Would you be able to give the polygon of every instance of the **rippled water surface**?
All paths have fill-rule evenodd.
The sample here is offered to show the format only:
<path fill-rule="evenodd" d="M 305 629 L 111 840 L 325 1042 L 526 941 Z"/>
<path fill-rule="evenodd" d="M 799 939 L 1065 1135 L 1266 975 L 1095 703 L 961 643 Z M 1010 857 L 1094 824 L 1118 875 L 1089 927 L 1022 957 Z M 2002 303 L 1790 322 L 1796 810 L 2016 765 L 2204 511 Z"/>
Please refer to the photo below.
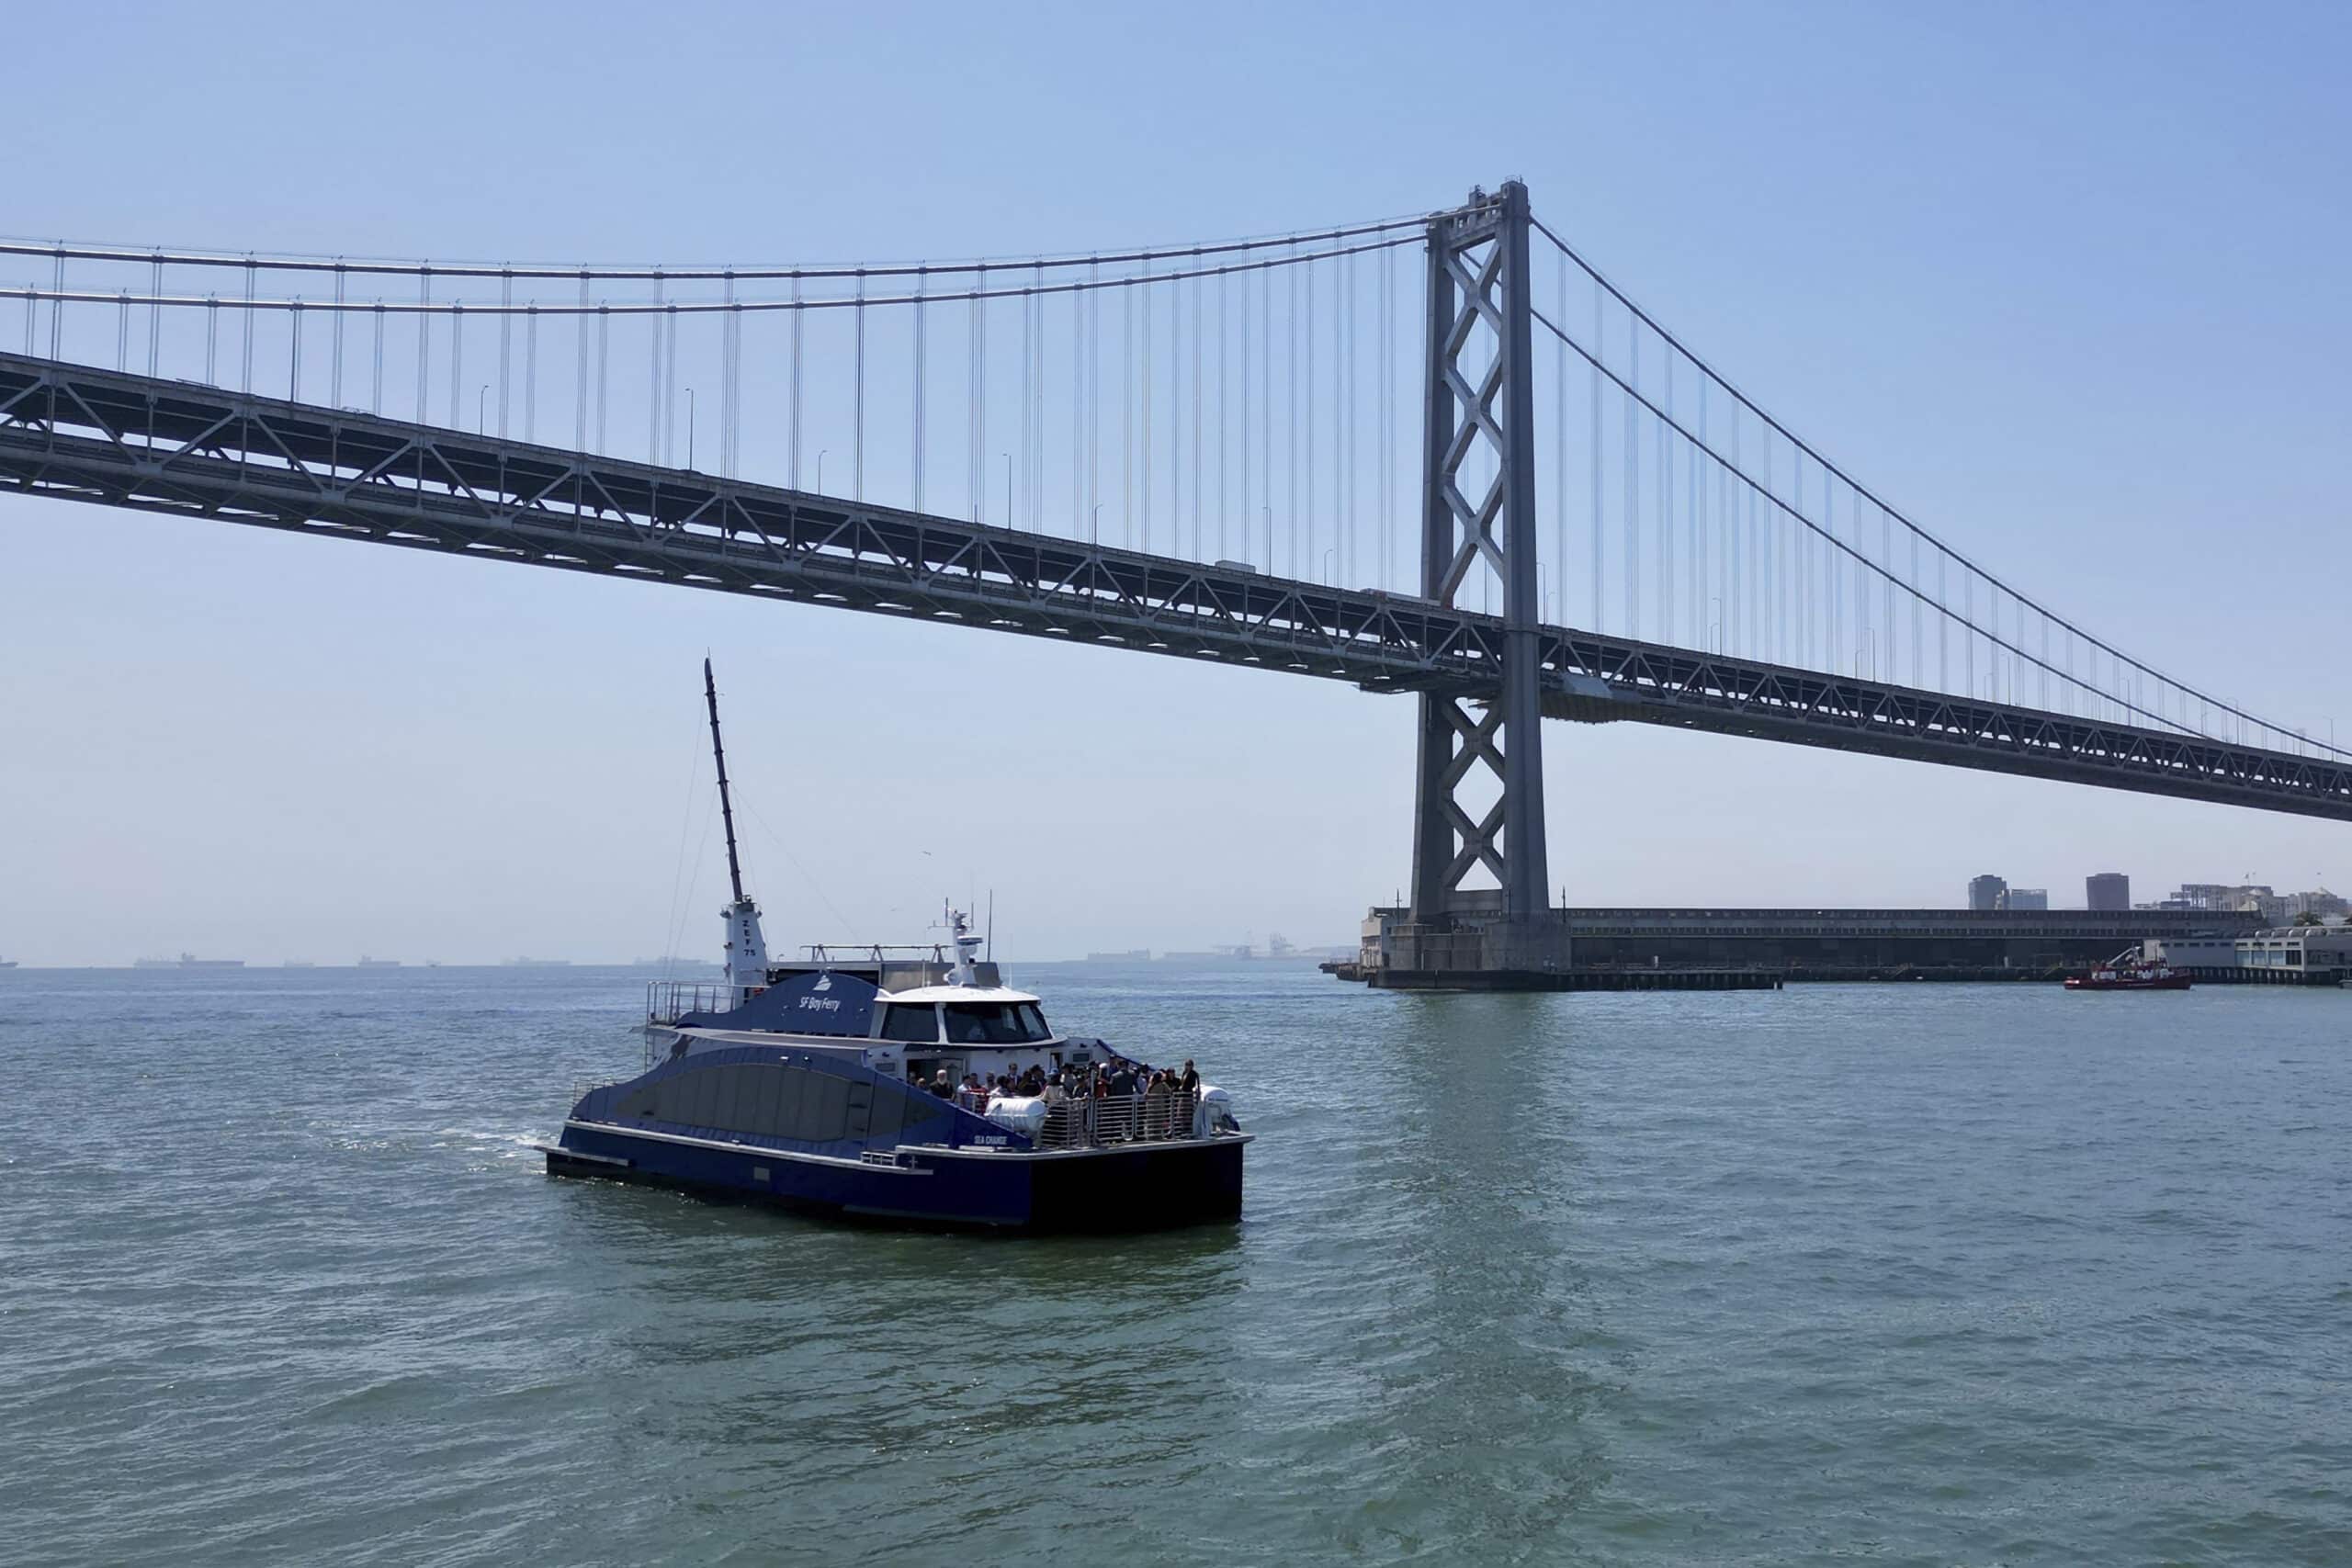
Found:
<path fill-rule="evenodd" d="M 1256 1134 L 1240 1225 L 1128 1240 L 1030 1241 L 868 1232 L 600 1183 L 548 1180 L 526 1144 L 553 1131 L 573 1077 L 631 1063 L 642 980 L 615 970 L 0 974 L 0 1052 L 8 1084 L 0 1172 L 0 1563 L 945 1562 L 2352 1562 L 2352 994 L 2210 988 L 2182 996 L 2080 997 L 2041 987 L 1823 987 L 1768 994 L 1490 998 L 1375 996 L 1289 965 L 1214 969 L 1015 966 L 1059 1021 L 1159 1060 L 1195 1055 Z"/>

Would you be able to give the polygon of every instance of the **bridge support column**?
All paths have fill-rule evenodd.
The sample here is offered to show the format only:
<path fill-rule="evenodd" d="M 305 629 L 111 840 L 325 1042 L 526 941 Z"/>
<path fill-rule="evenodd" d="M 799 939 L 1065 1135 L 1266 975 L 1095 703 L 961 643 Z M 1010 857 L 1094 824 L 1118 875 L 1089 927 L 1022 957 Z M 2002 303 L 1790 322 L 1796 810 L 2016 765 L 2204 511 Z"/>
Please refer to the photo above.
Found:
<path fill-rule="evenodd" d="M 1411 899 L 1408 918 L 1389 944 L 1390 966 L 1400 971 L 1539 971 L 1566 966 L 1566 925 L 1549 909 L 1541 754 L 1539 627 L 1528 193 L 1518 181 L 1430 223 L 1421 593 L 1453 606 L 1471 581 L 1499 581 L 1504 623 L 1499 699 L 1433 691 L 1421 694 Z M 1482 868 L 1498 884 L 1494 889 L 1464 888 L 1464 881 Z M 1464 786 L 1476 779 L 1479 793 L 1500 787 L 1482 811 Z"/>

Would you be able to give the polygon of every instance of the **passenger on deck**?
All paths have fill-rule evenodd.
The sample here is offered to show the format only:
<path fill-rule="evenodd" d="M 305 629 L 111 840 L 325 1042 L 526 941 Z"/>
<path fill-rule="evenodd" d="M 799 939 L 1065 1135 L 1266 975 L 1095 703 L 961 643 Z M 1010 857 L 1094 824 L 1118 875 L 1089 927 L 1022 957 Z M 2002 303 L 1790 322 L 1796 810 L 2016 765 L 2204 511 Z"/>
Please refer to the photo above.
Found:
<path fill-rule="evenodd" d="M 1180 1091 L 1186 1094 L 1197 1094 L 1200 1079 L 1193 1060 L 1188 1058 L 1184 1062 L 1179 1083 Z"/>

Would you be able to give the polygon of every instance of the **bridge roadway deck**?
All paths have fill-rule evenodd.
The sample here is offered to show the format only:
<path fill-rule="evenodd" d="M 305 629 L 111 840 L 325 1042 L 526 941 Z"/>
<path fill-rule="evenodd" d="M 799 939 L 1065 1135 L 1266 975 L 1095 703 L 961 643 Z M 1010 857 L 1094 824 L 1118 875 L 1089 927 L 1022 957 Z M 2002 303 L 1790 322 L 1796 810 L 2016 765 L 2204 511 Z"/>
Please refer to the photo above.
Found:
<path fill-rule="evenodd" d="M 1477 697 L 1499 689 L 1501 619 L 1385 591 L 1340 589 L 750 482 L 14 354 L 0 354 L 0 491 L 461 554 L 1304 673 L 1383 692 L 1443 690 Z M 2315 816 L 2352 820 L 2352 766 L 2327 760 L 1558 627 L 1542 632 L 1547 716 L 1668 726 Z"/>

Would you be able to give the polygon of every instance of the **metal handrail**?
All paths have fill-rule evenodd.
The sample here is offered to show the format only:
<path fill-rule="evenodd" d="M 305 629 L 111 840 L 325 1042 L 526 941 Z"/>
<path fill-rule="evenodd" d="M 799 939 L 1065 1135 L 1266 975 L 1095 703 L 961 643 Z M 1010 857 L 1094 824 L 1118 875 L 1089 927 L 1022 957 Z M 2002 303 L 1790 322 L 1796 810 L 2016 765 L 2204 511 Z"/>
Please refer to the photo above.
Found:
<path fill-rule="evenodd" d="M 668 1025 L 688 1011 L 729 1011 L 735 1008 L 737 987 L 731 983 L 694 982 L 675 980 L 648 981 L 646 1020 L 649 1024 Z"/>
<path fill-rule="evenodd" d="M 1196 1093 L 1176 1092 L 1156 1097 L 1146 1094 L 1096 1097 L 1076 1097 L 1050 1105 L 1035 1145 L 1040 1149 L 1101 1148 L 1133 1144 L 1193 1140 L 1198 1097 Z"/>

